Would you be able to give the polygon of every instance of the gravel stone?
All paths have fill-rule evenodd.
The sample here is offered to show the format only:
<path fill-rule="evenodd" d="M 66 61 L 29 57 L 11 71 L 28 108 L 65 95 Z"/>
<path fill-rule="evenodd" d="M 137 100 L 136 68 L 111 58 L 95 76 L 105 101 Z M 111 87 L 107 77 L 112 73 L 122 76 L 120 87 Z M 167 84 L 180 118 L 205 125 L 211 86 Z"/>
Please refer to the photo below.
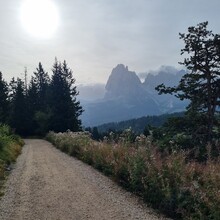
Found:
<path fill-rule="evenodd" d="M 151 220 L 166 219 L 151 209 L 138 198 L 120 187 L 109 178 L 82 162 L 59 151 L 46 141 L 35 139 L 26 139 L 21 155 L 18 158 L 15 167 L 11 172 L 5 186 L 5 194 L 0 200 L 0 220 L 79 220 L 83 219 L 96 220 L 132 220 L 136 219 L 145 220 Z"/>

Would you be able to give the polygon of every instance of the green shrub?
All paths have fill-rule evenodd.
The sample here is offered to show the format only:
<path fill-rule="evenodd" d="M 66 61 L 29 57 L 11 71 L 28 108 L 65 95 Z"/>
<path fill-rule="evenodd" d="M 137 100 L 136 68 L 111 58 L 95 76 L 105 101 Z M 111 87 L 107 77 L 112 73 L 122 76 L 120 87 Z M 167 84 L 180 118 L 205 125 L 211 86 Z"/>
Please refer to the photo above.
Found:
<path fill-rule="evenodd" d="M 23 140 L 18 136 L 12 133 L 10 128 L 9 126 L 0 124 L 0 179 L 4 179 L 5 175 L 5 168 L 13 162 L 15 162 L 16 159 L 19 154 L 20 154 L 22 145 L 24 144 Z"/>
<path fill-rule="evenodd" d="M 174 149 L 168 154 L 161 153 L 161 149 L 158 149 L 151 141 L 150 137 L 147 138 L 143 136 L 137 137 L 135 143 L 128 143 L 105 140 L 104 142 L 97 142 L 92 140 L 87 132 L 74 133 L 70 132 L 64 133 L 55 133 L 51 132 L 47 135 L 47 139 L 53 143 L 57 148 L 71 155 L 76 157 L 93 166 L 107 175 L 111 175 L 113 179 L 126 188 L 142 197 L 147 203 L 174 218 L 187 219 L 220 219 L 220 177 L 219 172 L 220 168 L 220 164 L 218 160 L 213 161 L 209 158 L 206 163 L 199 163 L 195 161 L 189 161 L 187 153 L 183 151 L 175 151 Z"/>

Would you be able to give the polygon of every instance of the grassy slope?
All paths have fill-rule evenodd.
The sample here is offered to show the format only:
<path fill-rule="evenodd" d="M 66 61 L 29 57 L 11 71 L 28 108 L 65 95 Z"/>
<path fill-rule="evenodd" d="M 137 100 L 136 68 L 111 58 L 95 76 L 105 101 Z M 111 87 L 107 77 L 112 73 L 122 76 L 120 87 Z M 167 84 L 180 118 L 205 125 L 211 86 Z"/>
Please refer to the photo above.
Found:
<path fill-rule="evenodd" d="M 116 181 L 127 189 L 139 195 L 149 204 L 174 218 L 187 219 L 220 219 L 220 176 L 219 174 L 220 166 L 219 162 L 209 160 L 206 164 L 200 164 L 194 161 L 187 162 L 185 152 L 175 152 L 166 156 L 161 155 L 155 146 L 149 140 L 142 136 L 132 145 L 124 139 L 118 144 L 111 142 L 96 142 L 91 140 L 89 136 L 83 133 L 57 133 L 50 132 L 47 136 L 47 140 L 53 143 L 60 150 L 78 158 L 91 165 L 108 175 L 114 178 Z"/>

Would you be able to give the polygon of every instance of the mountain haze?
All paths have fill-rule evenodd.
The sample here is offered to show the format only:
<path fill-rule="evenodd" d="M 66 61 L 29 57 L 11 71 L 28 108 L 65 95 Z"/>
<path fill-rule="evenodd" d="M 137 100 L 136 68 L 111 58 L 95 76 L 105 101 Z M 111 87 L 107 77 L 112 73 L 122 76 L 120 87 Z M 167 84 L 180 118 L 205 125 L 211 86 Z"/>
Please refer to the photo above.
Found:
<path fill-rule="evenodd" d="M 85 110 L 82 116 L 83 126 L 94 126 L 110 122 L 116 122 L 149 115 L 159 115 L 165 113 L 171 113 L 175 111 L 180 111 L 185 110 L 186 102 L 182 102 L 173 96 L 169 95 L 159 95 L 155 89 L 156 86 L 162 83 L 169 86 L 177 85 L 179 81 L 186 71 L 182 70 L 177 70 L 170 73 L 169 69 L 163 68 L 156 74 L 148 73 L 143 83 L 141 81 L 135 72 L 130 71 L 126 65 L 119 64 L 112 70 L 105 87 L 105 93 L 103 98 L 95 101 L 86 102 L 82 102 Z"/>

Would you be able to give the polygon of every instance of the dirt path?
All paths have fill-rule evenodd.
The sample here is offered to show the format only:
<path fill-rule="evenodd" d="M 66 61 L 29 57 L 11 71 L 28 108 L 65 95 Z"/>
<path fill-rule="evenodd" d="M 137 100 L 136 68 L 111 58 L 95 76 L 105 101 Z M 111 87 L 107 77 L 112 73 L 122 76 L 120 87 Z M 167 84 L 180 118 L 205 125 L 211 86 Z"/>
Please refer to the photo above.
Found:
<path fill-rule="evenodd" d="M 59 151 L 53 147 L 48 142 L 41 140 L 25 140 L 25 145 L 22 152 L 17 161 L 15 168 L 10 175 L 6 185 L 5 194 L 0 201 L 0 219 L 3 220 L 47 220 L 71 220 L 87 219 L 100 220 L 143 219 L 162 219 L 157 216 L 144 205 L 139 202 L 137 198 L 119 187 L 108 178 L 104 176 L 89 166 Z"/>

